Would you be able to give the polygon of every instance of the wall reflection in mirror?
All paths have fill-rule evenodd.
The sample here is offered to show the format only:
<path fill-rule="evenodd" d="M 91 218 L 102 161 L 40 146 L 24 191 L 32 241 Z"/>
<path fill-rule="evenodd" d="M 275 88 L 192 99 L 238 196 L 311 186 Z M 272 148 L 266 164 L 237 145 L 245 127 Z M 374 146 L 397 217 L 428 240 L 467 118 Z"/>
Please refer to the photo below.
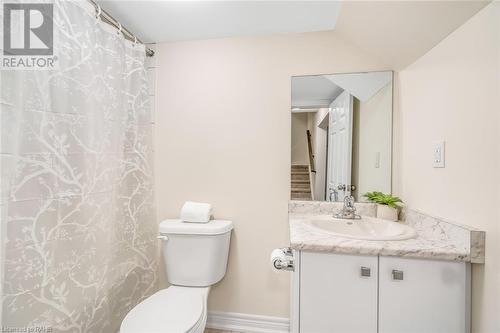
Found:
<path fill-rule="evenodd" d="M 365 201 L 362 194 L 371 191 L 391 192 L 392 130 L 392 112 L 393 104 L 392 71 L 305 76 L 292 77 L 291 172 L 291 200 L 342 201 L 345 196 L 352 195 L 356 201 Z"/>

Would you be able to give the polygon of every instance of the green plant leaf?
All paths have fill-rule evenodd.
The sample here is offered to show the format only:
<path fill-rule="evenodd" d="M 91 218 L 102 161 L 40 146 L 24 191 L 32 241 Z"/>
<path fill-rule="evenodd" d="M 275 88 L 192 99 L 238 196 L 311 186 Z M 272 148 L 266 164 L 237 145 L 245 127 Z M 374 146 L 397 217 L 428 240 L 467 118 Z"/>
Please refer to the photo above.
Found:
<path fill-rule="evenodd" d="M 385 194 L 381 192 L 375 191 L 371 192 L 366 192 L 363 196 L 368 199 L 368 201 L 383 205 L 387 205 L 393 208 L 396 208 L 404 202 L 399 198 L 400 197 L 389 195 L 391 194 Z"/>

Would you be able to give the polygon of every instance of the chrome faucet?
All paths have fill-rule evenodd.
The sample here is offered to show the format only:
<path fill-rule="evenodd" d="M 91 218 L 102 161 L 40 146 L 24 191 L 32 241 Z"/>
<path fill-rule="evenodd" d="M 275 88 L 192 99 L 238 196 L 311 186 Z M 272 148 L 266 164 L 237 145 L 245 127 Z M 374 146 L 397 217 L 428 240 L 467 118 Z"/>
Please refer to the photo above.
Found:
<path fill-rule="evenodd" d="M 344 205 L 341 211 L 334 215 L 335 218 L 346 219 L 361 219 L 361 216 L 356 214 L 356 209 L 354 205 L 354 197 L 350 195 L 344 197 Z"/>

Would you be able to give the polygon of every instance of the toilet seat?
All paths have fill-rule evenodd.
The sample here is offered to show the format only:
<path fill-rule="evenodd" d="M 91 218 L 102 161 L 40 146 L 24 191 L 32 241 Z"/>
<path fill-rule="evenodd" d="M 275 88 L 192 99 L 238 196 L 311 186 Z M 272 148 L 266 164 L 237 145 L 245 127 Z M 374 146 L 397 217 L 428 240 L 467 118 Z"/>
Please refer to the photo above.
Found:
<path fill-rule="evenodd" d="M 209 288 L 186 287 L 173 286 L 159 291 L 146 299 L 136 306 L 127 314 L 120 327 L 120 333 L 188 333 L 203 332 L 206 320 L 206 302 Z"/>

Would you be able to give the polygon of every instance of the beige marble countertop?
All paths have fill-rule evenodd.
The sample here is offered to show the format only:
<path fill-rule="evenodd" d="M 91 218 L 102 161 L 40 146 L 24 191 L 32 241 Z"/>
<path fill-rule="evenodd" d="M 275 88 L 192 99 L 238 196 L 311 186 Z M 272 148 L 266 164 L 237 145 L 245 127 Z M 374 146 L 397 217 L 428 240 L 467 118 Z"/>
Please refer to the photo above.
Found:
<path fill-rule="evenodd" d="M 360 240 L 337 237 L 321 231 L 305 223 L 308 219 L 329 216 L 335 209 L 339 207 L 337 203 L 323 203 L 292 201 L 289 206 L 290 242 L 291 248 L 297 250 L 350 254 L 371 255 L 392 256 L 433 259 L 479 263 L 484 263 L 484 231 L 480 231 L 470 227 L 456 224 L 412 210 L 405 210 L 403 223 L 408 224 L 416 230 L 417 236 L 413 239 L 394 241 L 380 241 Z M 367 216 L 374 216 L 377 208 L 372 204 L 356 204 L 359 214 Z"/>

